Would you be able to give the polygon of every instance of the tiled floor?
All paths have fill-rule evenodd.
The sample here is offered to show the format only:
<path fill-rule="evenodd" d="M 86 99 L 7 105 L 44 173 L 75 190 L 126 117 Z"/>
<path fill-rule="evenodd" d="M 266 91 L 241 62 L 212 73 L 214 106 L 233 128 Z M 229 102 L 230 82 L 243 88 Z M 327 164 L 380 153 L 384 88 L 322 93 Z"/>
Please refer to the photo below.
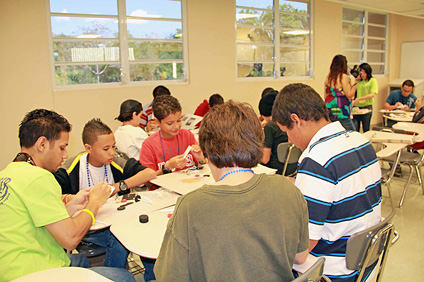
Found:
<path fill-rule="evenodd" d="M 421 187 L 418 183 L 415 172 L 410 185 L 402 208 L 397 208 L 397 213 L 394 220 L 394 225 L 400 236 L 399 240 L 394 244 L 390 250 L 388 260 L 384 272 L 382 281 L 386 282 L 399 281 L 421 281 L 424 277 L 424 245 L 421 239 L 424 238 L 424 196 Z M 399 203 L 400 197 L 407 179 L 409 172 L 409 167 L 402 167 L 403 174 L 403 178 L 394 178 L 391 184 L 391 193 L 396 208 Z M 391 211 L 391 207 L 389 198 L 383 197 L 382 215 L 387 216 Z M 383 185 L 383 195 L 388 197 L 387 188 Z"/>
<path fill-rule="evenodd" d="M 391 247 L 387 263 L 384 272 L 382 281 L 386 282 L 411 281 L 421 281 L 424 277 L 424 242 L 420 240 L 424 237 L 424 196 L 415 174 L 414 174 L 410 185 L 402 208 L 397 208 L 397 213 L 394 220 L 394 224 L 400 235 L 399 240 Z M 408 167 L 402 167 L 403 174 L 401 178 L 394 178 L 391 184 L 391 192 L 394 203 L 396 207 L 398 206 L 401 194 L 405 185 L 409 171 Z M 390 214 L 392 209 L 388 195 L 386 186 L 382 186 L 383 194 L 382 214 L 384 217 Z M 144 282 L 143 274 L 137 274 L 135 277 L 137 282 Z M 134 256 L 137 262 L 139 256 Z"/>

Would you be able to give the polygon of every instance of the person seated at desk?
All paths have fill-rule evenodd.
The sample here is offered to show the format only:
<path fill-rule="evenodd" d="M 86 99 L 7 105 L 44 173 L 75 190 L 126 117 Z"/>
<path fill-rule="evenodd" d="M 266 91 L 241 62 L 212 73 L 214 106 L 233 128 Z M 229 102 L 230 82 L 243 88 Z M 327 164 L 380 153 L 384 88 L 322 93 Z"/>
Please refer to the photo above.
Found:
<path fill-rule="evenodd" d="M 265 137 L 263 151 L 263 155 L 261 161 L 261 163 L 268 167 L 272 168 L 277 169 L 277 174 L 282 174 L 284 167 L 284 163 L 279 162 L 278 158 L 277 149 L 278 145 L 284 142 L 288 142 L 288 137 L 286 133 L 279 128 L 277 124 L 273 122 L 271 117 L 273 104 L 278 93 L 277 91 L 272 91 L 262 97 L 259 103 L 259 111 L 263 120 L 267 122 L 264 127 L 264 135 Z M 289 164 L 287 168 L 286 175 L 290 175 L 295 172 L 297 168 L 297 164 Z"/>
<path fill-rule="evenodd" d="M 116 119 L 122 122 L 122 125 L 116 130 L 114 135 L 116 139 L 116 143 L 118 150 L 127 154 L 130 158 L 139 159 L 141 147 L 143 142 L 148 136 L 146 132 L 139 127 L 140 122 L 142 113 L 142 107 L 141 103 L 135 100 L 125 100 L 121 105 L 119 115 Z"/>
<path fill-rule="evenodd" d="M 206 160 L 192 132 L 185 129 L 181 129 L 182 109 L 180 103 L 175 97 L 169 95 L 166 95 L 155 98 L 153 105 L 153 112 L 159 123 L 160 130 L 147 138 L 143 144 L 140 155 L 140 162 L 145 166 L 157 171 L 159 174 L 172 172 L 195 166 L 196 163 L 205 164 Z M 185 159 L 183 155 L 188 146 L 192 146 L 192 149 Z"/>
<path fill-rule="evenodd" d="M 209 101 L 205 100 L 197 107 L 194 113 L 194 115 L 200 116 L 203 117 L 213 106 L 218 105 L 224 103 L 224 101 L 223 97 L 219 94 L 214 94 L 209 97 Z"/>
<path fill-rule="evenodd" d="M 416 109 L 420 109 L 420 100 L 413 94 L 414 84 L 412 80 L 405 80 L 402 84 L 401 89 L 392 91 L 389 95 L 384 105 L 384 109 L 389 110 L 393 110 L 398 109 L 403 110 Z M 392 120 L 388 119 L 387 124 L 390 128 L 397 122 Z"/>
<path fill-rule="evenodd" d="M 72 266 L 77 267 L 89 267 L 89 262 L 87 258 L 79 254 L 67 255 L 64 249 L 73 250 L 94 223 L 97 212 L 109 197 L 111 189 L 106 183 L 100 182 L 89 190 L 79 192 L 76 196 L 68 197 L 61 197 L 60 186 L 52 175 L 67 156 L 66 148 L 68 144 L 71 126 L 65 118 L 53 111 L 38 109 L 28 113 L 22 121 L 19 127 L 19 136 L 21 151 L 16 157 L 0 174 L 0 281 L 9 281 L 25 275 L 47 269 Z M 91 269 L 115 281 L 134 281 L 134 277 L 126 269 L 110 268 L 101 267 Z M 76 211 L 81 211 L 78 215 L 74 216 Z"/>
<path fill-rule="evenodd" d="M 252 168 L 259 164 L 262 154 L 263 134 L 259 120 L 249 104 L 230 101 L 211 109 L 204 119 L 199 134 L 200 147 L 208 158 L 212 175 L 216 182 L 202 187 L 179 198 L 172 217 L 169 221 L 154 271 L 159 281 L 293 281 L 292 266 L 294 262 L 301 264 L 306 260 L 308 245 L 307 212 L 306 203 L 300 191 L 285 177 L 278 175 L 254 174 Z"/>
<path fill-rule="evenodd" d="M 153 101 L 143 107 L 143 111 L 141 117 L 140 124 L 140 128 L 145 129 L 147 133 L 153 130 L 158 127 L 157 120 L 154 118 L 152 109 Z M 170 90 L 166 87 L 162 85 L 159 85 L 153 89 L 153 96 L 154 100 L 157 97 L 164 95 L 171 95 L 171 94 Z"/>
<path fill-rule="evenodd" d="M 114 187 L 113 195 L 120 191 L 123 193 L 129 192 L 129 188 L 136 187 L 146 183 L 156 177 L 156 172 L 141 165 L 138 161 L 133 158 L 126 160 L 116 155 L 116 148 L 114 135 L 110 128 L 99 119 L 93 119 L 85 124 L 82 135 L 84 146 L 86 151 L 67 160 L 61 168 L 60 167 L 54 175 L 62 188 L 62 194 L 75 194 L 81 190 L 92 186 L 103 180 Z M 90 242 L 107 248 L 104 265 L 108 266 L 125 268 L 127 259 L 129 253 L 113 235 L 108 228 L 97 231 L 90 232 L 84 239 L 84 241 Z"/>
<path fill-rule="evenodd" d="M 330 122 L 326 106 L 320 95 L 309 86 L 299 83 L 288 85 L 281 90 L 274 103 L 272 117 L 295 145 L 303 151 L 299 161 L 299 168 L 295 183 L 303 193 L 308 205 L 309 217 L 309 231 L 310 245 L 309 250 L 312 256 L 325 258 L 324 274 L 333 281 L 356 281 L 357 271 L 347 269 L 345 257 L 347 241 L 351 235 L 379 223 L 381 219 L 381 172 L 375 150 L 366 137 L 355 131 L 348 131 L 338 122 Z"/>

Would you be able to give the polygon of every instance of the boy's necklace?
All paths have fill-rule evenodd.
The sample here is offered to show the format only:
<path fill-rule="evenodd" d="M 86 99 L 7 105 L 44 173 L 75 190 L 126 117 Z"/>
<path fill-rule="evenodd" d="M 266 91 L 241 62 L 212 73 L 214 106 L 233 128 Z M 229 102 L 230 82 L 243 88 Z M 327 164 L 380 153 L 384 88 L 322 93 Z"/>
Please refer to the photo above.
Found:
<path fill-rule="evenodd" d="M 88 160 L 89 154 L 87 154 L 86 165 L 87 176 L 88 182 L 88 187 L 92 186 L 91 185 L 90 180 L 91 177 L 93 184 L 94 185 L 95 185 L 94 183 L 94 179 L 93 179 L 89 170 L 89 164 Z M 108 183 L 108 178 L 107 167 L 106 165 L 102 165 L 104 166 L 104 172 L 105 172 L 103 180 L 107 179 L 106 180 L 106 183 Z"/>

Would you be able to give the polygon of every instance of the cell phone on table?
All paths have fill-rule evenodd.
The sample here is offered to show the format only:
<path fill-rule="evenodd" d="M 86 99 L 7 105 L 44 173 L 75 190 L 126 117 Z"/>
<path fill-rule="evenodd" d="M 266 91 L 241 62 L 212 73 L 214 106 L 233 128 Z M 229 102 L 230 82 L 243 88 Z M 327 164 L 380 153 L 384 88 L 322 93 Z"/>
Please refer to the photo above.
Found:
<path fill-rule="evenodd" d="M 134 199 L 136 195 L 135 193 L 131 193 L 129 194 L 125 194 L 121 197 L 124 197 L 121 199 L 126 200 L 128 201 L 129 200 L 134 200 Z"/>

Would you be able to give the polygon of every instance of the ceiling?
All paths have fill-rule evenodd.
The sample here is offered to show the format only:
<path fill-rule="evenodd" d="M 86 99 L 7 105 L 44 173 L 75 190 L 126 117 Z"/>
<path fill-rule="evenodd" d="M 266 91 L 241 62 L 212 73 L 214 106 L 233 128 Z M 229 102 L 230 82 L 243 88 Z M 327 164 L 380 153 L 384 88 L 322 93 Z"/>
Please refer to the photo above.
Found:
<path fill-rule="evenodd" d="M 384 12 L 397 14 L 407 16 L 424 19 L 424 0 L 331 0 L 332 2 L 336 2 L 344 4 L 348 4 L 357 7 L 365 8 L 371 10 L 376 10 Z"/>

